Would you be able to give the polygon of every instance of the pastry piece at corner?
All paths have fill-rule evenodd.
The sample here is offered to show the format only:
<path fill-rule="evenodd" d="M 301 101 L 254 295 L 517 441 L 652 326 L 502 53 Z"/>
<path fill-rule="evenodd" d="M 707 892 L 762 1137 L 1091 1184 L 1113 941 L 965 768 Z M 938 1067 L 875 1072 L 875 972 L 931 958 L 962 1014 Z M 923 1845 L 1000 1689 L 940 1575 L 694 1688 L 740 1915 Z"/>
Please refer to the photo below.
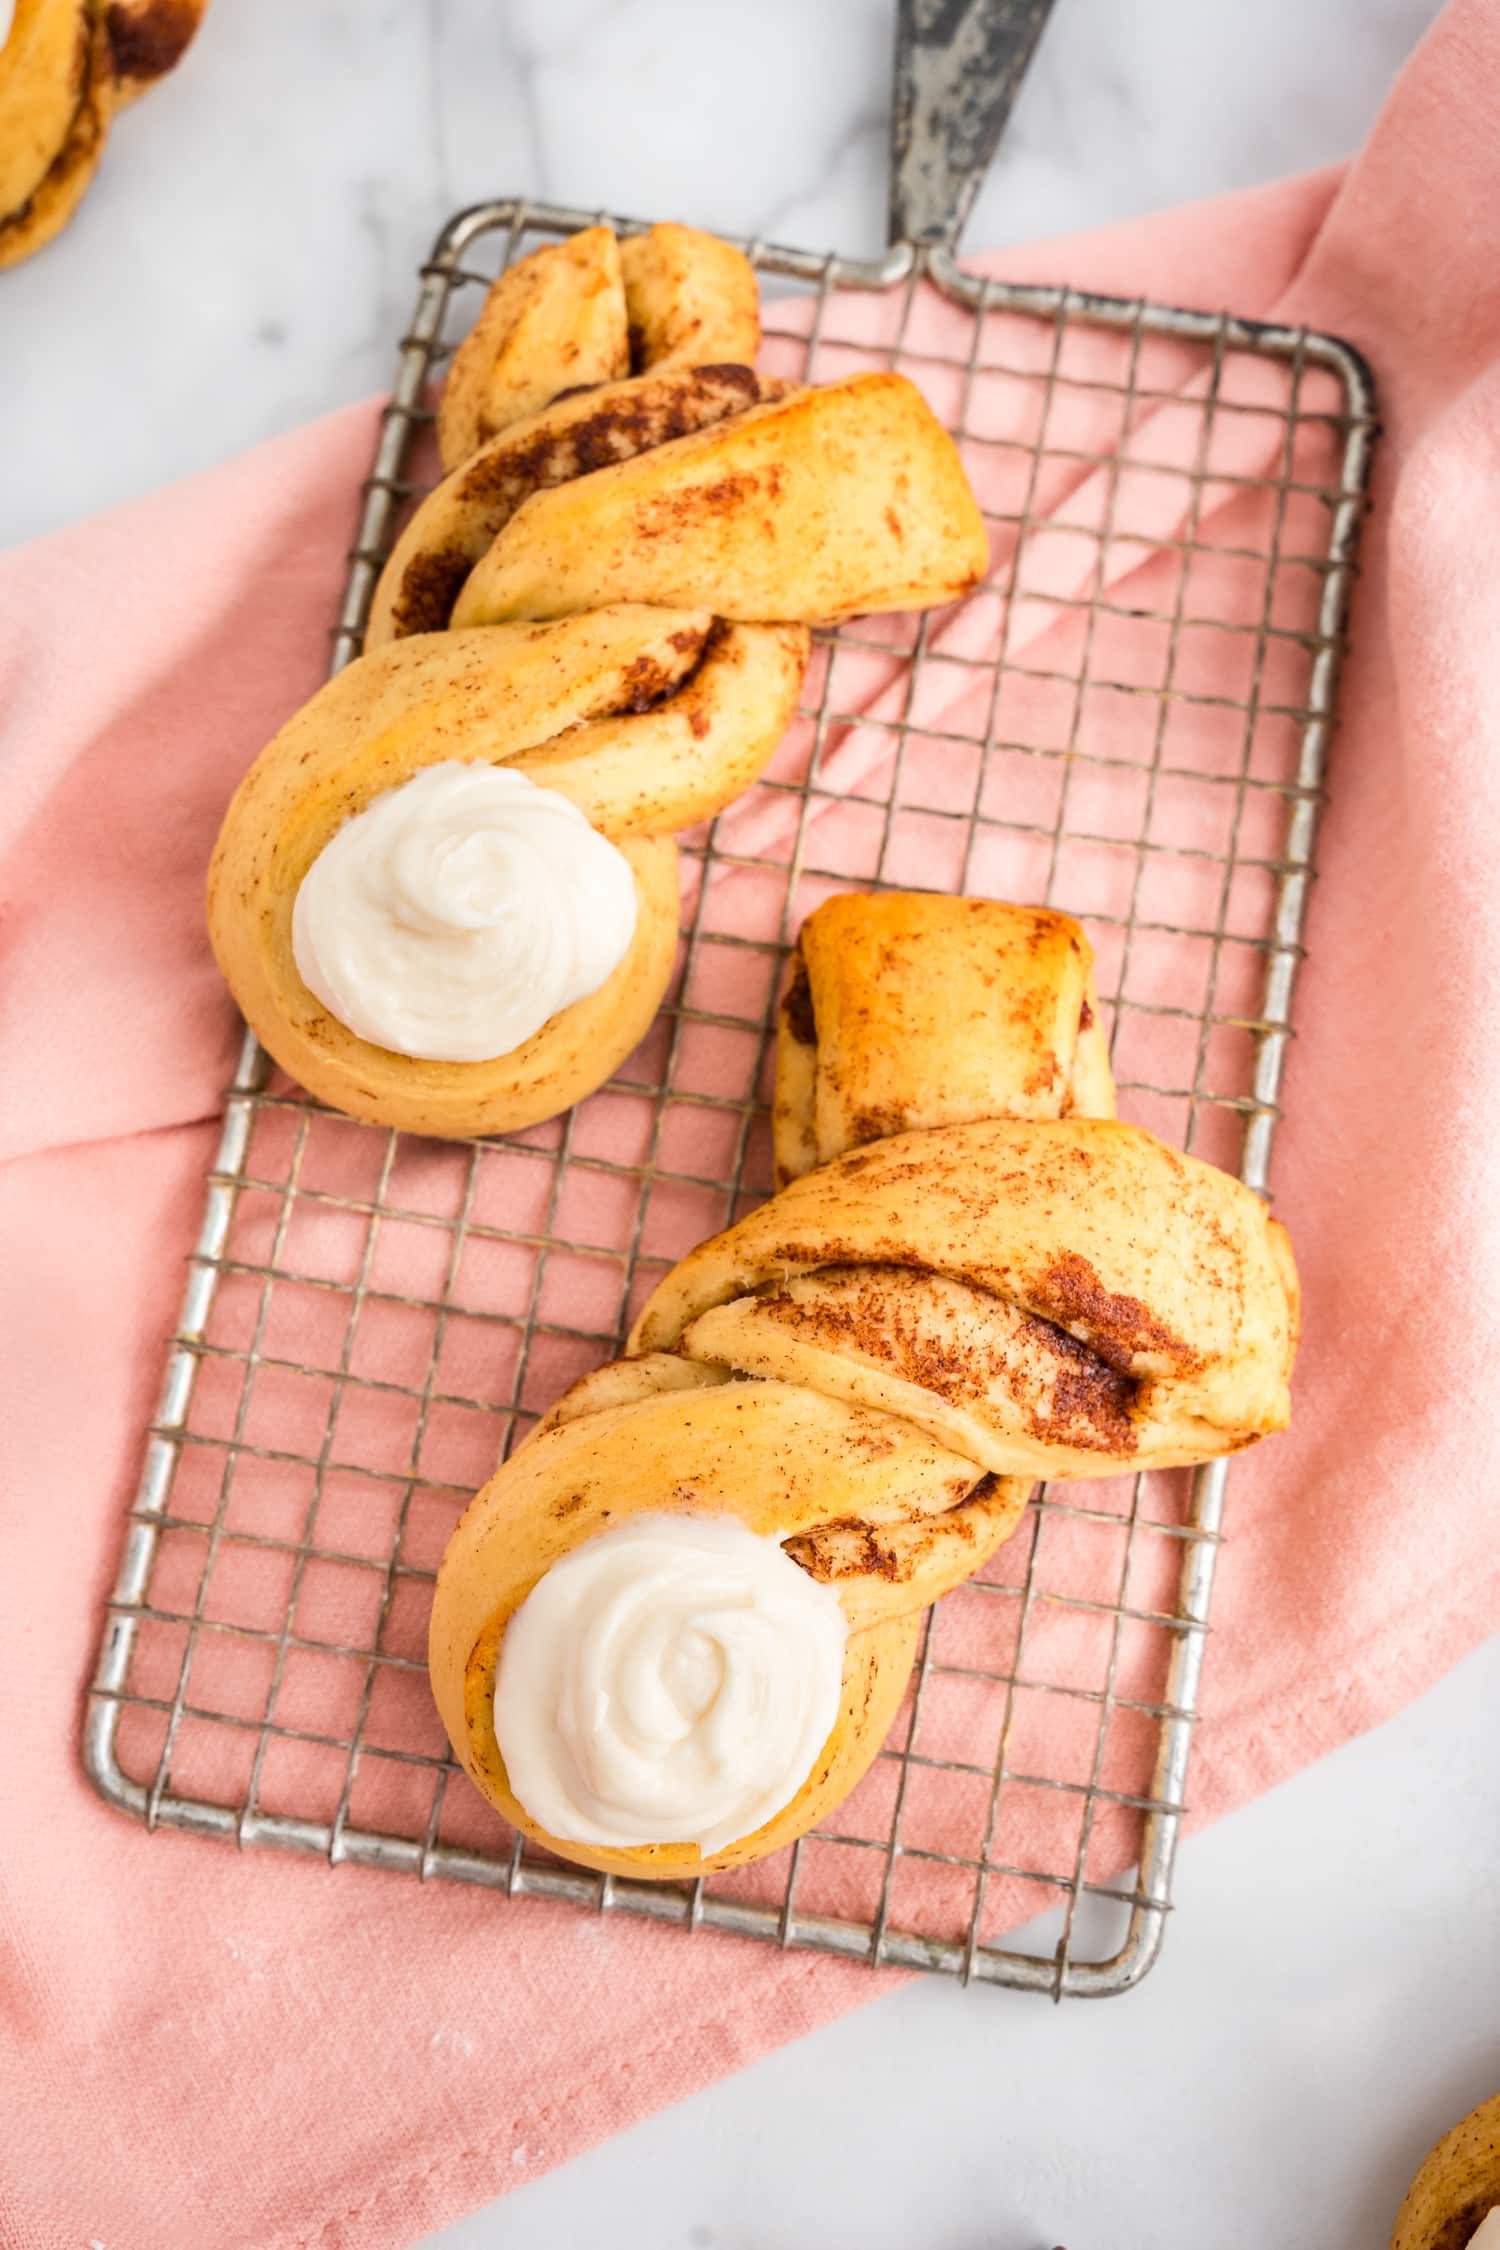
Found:
<path fill-rule="evenodd" d="M 16 0 L 7 35 L 0 47 L 0 269 L 17 264 L 49 242 L 73 215 L 96 172 L 113 117 L 174 67 L 189 44 L 207 5 L 207 0 L 65 0 Z"/>
<path fill-rule="evenodd" d="M 112 116 L 112 71 L 108 35 L 100 11 L 88 0 L 17 0 L 8 36 L 0 50 L 0 268 L 17 264 L 50 241 L 72 217 L 98 167 Z"/>
<path fill-rule="evenodd" d="M 1241 1185 L 1106 1116 L 969 1119 L 977 1082 L 952 1081 L 965 1121 L 947 1123 L 898 1055 L 885 1088 L 925 1116 L 925 1128 L 855 1145 L 680 1262 L 648 1300 L 624 1358 L 577 1382 L 468 1507 L 438 1570 L 429 1648 L 433 1692 L 456 1755 L 483 1794 L 516 1828 L 583 1866 L 659 1879 L 696 1877 L 777 1850 L 826 1816 L 866 1771 L 901 1700 L 923 1607 L 973 1574 L 1017 1526 L 1034 1475 L 1116 1473 L 1233 1450 L 1286 1421 L 1297 1287 L 1287 1238 Z M 984 1066 L 988 1099 L 1035 1101 L 1038 1056 L 1056 1062 L 1055 1101 L 1112 1101 L 1103 1047 L 1079 1064 L 1090 964 L 1064 918 L 1015 910 L 966 918 L 911 901 L 835 901 L 809 926 L 808 960 L 844 923 L 848 960 L 824 964 L 823 991 L 842 973 L 857 1004 L 879 960 L 853 941 L 881 928 L 893 937 L 891 1037 L 905 1021 L 935 1074 L 969 1018 L 913 1002 L 920 981 L 994 995 L 1011 975 L 1039 1021 L 999 1040 Z M 733 1714 L 776 1694 L 774 1726 L 736 1725 Z M 874 1068 L 859 1031 L 843 1026 L 856 1073 Z"/>
<path fill-rule="evenodd" d="M 1500 2241 L 1500 2094 L 1476 2106 L 1433 2146 L 1413 2179 L 1400 2208 L 1390 2242 L 1390 2250 L 1493 2250 Z"/>
<path fill-rule="evenodd" d="M 835 895 L 803 921 L 779 1018 L 773 1127 L 778 1187 L 864 1143 L 915 1129 L 1005 1117 L 1029 1119 L 1114 1115 L 1113 1083 L 1094 981 L 1092 948 L 1078 923 L 1058 912 L 928 892 Z"/>

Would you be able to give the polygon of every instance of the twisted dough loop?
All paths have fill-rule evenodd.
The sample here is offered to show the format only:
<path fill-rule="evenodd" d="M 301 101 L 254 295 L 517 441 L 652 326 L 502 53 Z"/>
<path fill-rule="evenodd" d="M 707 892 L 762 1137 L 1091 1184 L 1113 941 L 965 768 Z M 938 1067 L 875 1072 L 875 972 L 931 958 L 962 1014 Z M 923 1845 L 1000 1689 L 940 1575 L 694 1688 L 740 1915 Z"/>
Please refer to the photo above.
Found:
<path fill-rule="evenodd" d="M 449 622 L 465 581 L 504 527 L 533 492 L 580 477 L 722 421 L 745 407 L 781 395 L 786 387 L 739 364 L 645 374 L 580 392 L 502 430 L 434 488 L 405 527 L 380 578 L 365 639 L 367 650 L 408 634 L 443 629 Z"/>
<path fill-rule="evenodd" d="M 752 372 L 759 331 L 754 274 L 737 251 L 689 229 L 664 226 L 621 244 L 602 226 L 535 253 L 501 276 L 454 361 L 438 417 L 445 458 L 458 464 L 416 511 L 381 574 L 364 655 L 317 695 L 267 749 L 231 806 L 210 876 L 210 934 L 240 1007 L 274 1057 L 322 1099 L 373 1121 L 454 1136 L 517 1129 L 557 1113 L 600 1085 L 644 1034 L 671 977 L 676 927 L 675 831 L 714 815 L 762 773 L 794 713 L 815 617 L 887 600 L 927 604 L 963 590 L 986 566 L 985 530 L 953 446 L 912 386 L 885 375 L 797 394 Z M 506 763 L 567 796 L 633 863 L 638 920 L 629 954 L 602 990 L 561 1010 L 523 1047 L 487 1063 L 444 1064 L 391 1054 L 357 1038 L 319 1006 L 297 972 L 289 938 L 295 889 L 339 825 L 425 765 L 457 757 Z M 845 520 L 844 536 L 823 536 L 814 574 L 803 558 L 816 510 Z M 526 571 L 537 598 L 491 600 L 500 567 Z M 608 538 L 609 585 L 587 585 L 579 555 Z M 707 515 L 691 506 L 698 491 L 717 496 Z M 561 531 L 545 510 L 567 503 Z"/>
<path fill-rule="evenodd" d="M 1069 1118 L 1037 1123 L 991 1120 L 898 1135 L 842 1157 L 801 1179 L 682 1261 L 648 1300 L 631 1338 L 632 1352 L 669 1352 L 752 1375 L 811 1381 L 830 1394 L 900 1414 L 999 1475 L 1070 1477 L 1181 1465 L 1234 1451 L 1286 1425 L 1296 1325 L 1295 1279 L 1285 1235 L 1243 1184 L 1115 1119 Z"/>
<path fill-rule="evenodd" d="M 527 1443 L 467 1510 L 443 1559 L 430 1627 L 433 1691 L 455 1750 L 478 1787 L 513 1825 L 587 1866 L 669 1880 L 759 1857 L 804 1832 L 846 1795 L 877 1753 L 905 1691 L 922 1607 L 984 1560 L 1021 1514 L 1026 1487 L 978 1479 L 971 1463 L 889 1418 L 846 1406 L 797 1385 L 727 1383 L 704 1375 L 694 1384 L 570 1420 Z M 582 1540 L 637 1511 L 735 1514 L 753 1533 L 780 1538 L 813 1573 L 836 1584 L 850 1625 L 841 1713 L 806 1783 L 783 1811 L 754 1834 L 710 1855 L 668 1843 L 624 1850 L 578 1845 L 542 1832 L 512 1794 L 494 1735 L 492 1705 L 498 1649 L 510 1616 L 549 1566 Z M 908 1550 L 904 1577 L 870 1562 L 889 1523 Z M 855 1570 L 839 1544 L 842 1526 L 862 1526 L 868 1552 Z"/>
<path fill-rule="evenodd" d="M 438 412 L 438 441 L 445 470 L 456 468 L 497 432 L 549 405 L 561 391 L 604 385 L 631 374 L 633 359 L 641 371 L 753 363 L 760 340 L 758 293 L 753 271 L 739 253 L 710 235 L 668 223 L 621 242 L 602 224 L 532 254 L 507 270 L 491 290 L 479 318 L 455 354 Z"/>
<path fill-rule="evenodd" d="M 909 381 L 877 372 L 805 391 L 753 373 L 760 329 L 753 271 L 731 247 L 682 226 L 661 226 L 621 243 L 603 226 L 539 250 L 502 275 L 455 357 L 438 411 L 440 451 L 449 473 L 417 511 L 388 560 L 375 596 L 367 645 L 445 625 L 562 617 L 620 601 L 712 606 L 726 620 L 808 624 L 881 608 L 928 607 L 968 592 L 987 568 L 987 534 L 955 449 Z"/>
<path fill-rule="evenodd" d="M 773 746 L 795 698 L 803 657 L 795 637 L 764 635 L 754 646 L 707 649 L 711 622 L 704 614 L 623 607 L 558 626 L 426 635 L 395 643 L 339 673 L 281 731 L 248 774 L 229 809 L 209 873 L 208 917 L 215 953 L 247 1020 L 284 1068 L 333 1107 L 409 1130 L 449 1136 L 516 1128 L 565 1109 L 611 1074 L 647 1030 L 671 973 L 677 942 L 678 890 L 672 829 L 708 815 Z M 318 854 L 347 819 L 424 767 L 458 755 L 514 767 L 567 797 L 626 853 L 637 878 L 637 933 L 622 964 L 597 992 L 563 1010 L 521 1047 L 488 1063 L 417 1063 L 361 1040 L 322 1008 L 300 978 L 291 947 L 296 892 Z M 692 673 L 686 693 L 633 718 L 628 705 L 643 682 L 669 686 Z"/>

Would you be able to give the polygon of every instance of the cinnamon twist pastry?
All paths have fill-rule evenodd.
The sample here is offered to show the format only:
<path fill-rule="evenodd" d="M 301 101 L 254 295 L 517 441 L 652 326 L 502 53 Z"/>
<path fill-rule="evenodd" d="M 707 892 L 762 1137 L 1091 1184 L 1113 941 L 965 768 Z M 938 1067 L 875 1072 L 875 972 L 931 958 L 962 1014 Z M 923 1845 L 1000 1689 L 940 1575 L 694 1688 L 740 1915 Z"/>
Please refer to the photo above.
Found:
<path fill-rule="evenodd" d="M 29 0 L 16 0 L 8 35 L 0 49 L 0 267 L 14 265 L 45 245 L 73 215 L 97 168 L 113 116 L 172 68 L 186 49 L 207 6 L 207 0 Z"/>
<path fill-rule="evenodd" d="M 325 1102 L 378 1123 L 457 1137 L 519 1128 L 558 1113 L 604 1082 L 645 1033 L 673 971 L 677 916 L 674 832 L 712 816 L 760 775 L 792 717 L 816 618 L 949 599 L 983 575 L 986 534 L 954 447 L 911 384 L 881 374 L 794 394 L 753 374 L 759 331 L 754 274 L 737 251 L 683 227 L 660 227 L 622 244 L 603 226 L 524 259 L 499 280 L 451 368 L 438 419 L 444 457 L 459 464 L 417 510 L 381 575 L 366 653 L 314 697 L 265 750 L 231 804 L 209 874 L 209 934 L 240 1008 L 272 1056 Z"/>
<path fill-rule="evenodd" d="M 660 1284 L 637 1321 L 627 1357 L 576 1384 L 465 1512 L 440 1568 L 429 1644 L 434 1693 L 457 1756 L 511 1823 L 582 1865 L 666 1878 L 696 1875 L 772 1851 L 812 1826 L 864 1773 L 901 1698 L 921 1609 L 979 1567 L 1017 1524 L 1033 1477 L 1095 1475 L 1211 1458 L 1283 1425 L 1296 1322 L 1296 1278 L 1285 1236 L 1242 1185 L 1107 1115 L 941 1122 L 850 1148 L 684 1259 Z M 892 974 L 905 994 L 977 980 L 1006 1020 L 1021 997 L 1050 1028 L 1058 1086 L 1074 1085 L 1089 958 L 1077 927 L 1046 913 L 967 917 L 918 902 L 845 900 L 804 932 L 806 961 L 841 927 L 851 961 L 877 959 L 881 933 L 899 932 Z M 1036 1043 L 1002 1033 L 987 1059 L 992 1099 L 1036 1103 Z M 762 1737 L 746 1713 L 778 1683 L 809 1724 L 770 1730 L 778 1756 L 750 1754 Z M 975 1090 L 960 1053 L 944 1058 L 931 1014 L 916 1023 L 918 1047 L 967 1109 Z M 829 1620 L 790 1595 L 785 1564 L 838 1601 L 843 1669 L 831 1678 Z M 732 1557 L 693 1563 L 701 1526 L 729 1520 Z M 1113 1107 L 1103 1053 L 1085 1070 L 1097 1108 Z M 994 985 L 985 987 L 974 947 L 989 922 Z M 949 1029 L 957 1047 L 972 1037 L 972 1010 L 960 1006 Z M 820 1748 L 801 1765 L 812 1714 L 827 1723 Z M 760 1651 L 740 1647 L 761 1615 L 769 1619 Z"/>

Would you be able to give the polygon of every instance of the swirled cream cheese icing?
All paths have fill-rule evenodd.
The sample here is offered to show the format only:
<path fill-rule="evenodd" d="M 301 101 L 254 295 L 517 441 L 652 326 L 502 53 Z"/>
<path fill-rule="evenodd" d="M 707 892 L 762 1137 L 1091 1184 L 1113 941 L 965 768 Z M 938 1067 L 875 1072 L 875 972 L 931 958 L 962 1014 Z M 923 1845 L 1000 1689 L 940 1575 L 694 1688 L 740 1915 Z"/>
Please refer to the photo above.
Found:
<path fill-rule="evenodd" d="M 669 1842 L 697 1844 L 705 1856 L 754 1832 L 798 1794 L 833 1726 L 840 1706 L 847 1626 L 835 1592 L 811 1579 L 779 1546 L 731 1517 L 649 1513 L 597 1534 L 553 1564 L 516 1611 L 503 1636 L 494 1697 L 495 1730 L 512 1789 L 533 1821 L 561 1840 L 622 1848 Z"/>
<path fill-rule="evenodd" d="M 634 935 L 637 907 L 634 877 L 627 859 L 569 800 L 507 767 L 444 760 L 376 798 L 335 833 L 306 874 L 293 905 L 292 940 L 297 972 L 325 1009 L 358 1036 L 404 1056 L 452 1063 L 490 1060 L 514 1051 L 561 1009 L 597 990 L 624 959 Z"/>

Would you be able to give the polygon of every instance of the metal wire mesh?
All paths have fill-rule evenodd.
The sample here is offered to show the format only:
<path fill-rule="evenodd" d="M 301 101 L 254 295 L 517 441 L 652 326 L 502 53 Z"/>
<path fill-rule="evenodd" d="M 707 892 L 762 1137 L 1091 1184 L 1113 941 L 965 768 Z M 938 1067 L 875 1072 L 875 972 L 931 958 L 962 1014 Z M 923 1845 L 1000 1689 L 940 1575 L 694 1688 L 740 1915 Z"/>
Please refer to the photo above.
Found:
<path fill-rule="evenodd" d="M 781 960 L 803 914 L 833 889 L 910 883 L 1053 903 L 1084 918 L 1096 943 L 1123 1111 L 1264 1188 L 1374 416 L 1368 376 L 1336 339 L 1146 305 L 972 280 L 939 254 L 862 263 L 746 244 L 768 285 L 767 365 L 819 378 L 878 364 L 910 373 L 956 433 L 996 534 L 993 580 L 956 614 L 861 621 L 818 640 L 802 713 L 763 783 L 687 846 L 682 960 L 658 1025 L 611 1085 L 556 1123 L 486 1144 L 429 1144 L 331 1116 L 278 1076 L 246 1040 L 89 1701 L 85 1761 L 106 1796 L 150 1824 L 616 1910 L 1055 1993 L 1121 1991 L 1152 1963 L 1168 1913 L 1226 1470 L 1041 1490 L 1015 1540 L 930 1620 L 907 1703 L 872 1774 L 824 1831 L 760 1867 L 686 1886 L 652 1886 L 579 1873 L 508 1833 L 455 1774 L 425 1690 L 425 1620 L 434 1568 L 454 1518 L 501 1451 L 572 1378 L 611 1353 L 645 1292 L 675 1256 L 768 1191 L 768 1048 Z M 508 202 L 455 219 L 428 265 L 361 513 L 334 668 L 355 654 L 375 577 L 406 502 L 431 479 L 430 380 L 499 264 L 601 215 Z"/>

